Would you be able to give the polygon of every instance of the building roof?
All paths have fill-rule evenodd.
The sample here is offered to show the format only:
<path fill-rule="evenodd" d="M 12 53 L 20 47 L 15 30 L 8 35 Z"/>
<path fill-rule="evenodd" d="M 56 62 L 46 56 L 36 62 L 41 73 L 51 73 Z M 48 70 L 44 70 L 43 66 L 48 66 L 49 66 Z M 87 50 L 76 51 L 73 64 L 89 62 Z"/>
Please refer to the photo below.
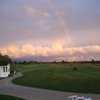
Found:
<path fill-rule="evenodd" d="M 0 63 L 0 67 L 3 66 L 7 66 L 9 64 L 7 63 Z"/>

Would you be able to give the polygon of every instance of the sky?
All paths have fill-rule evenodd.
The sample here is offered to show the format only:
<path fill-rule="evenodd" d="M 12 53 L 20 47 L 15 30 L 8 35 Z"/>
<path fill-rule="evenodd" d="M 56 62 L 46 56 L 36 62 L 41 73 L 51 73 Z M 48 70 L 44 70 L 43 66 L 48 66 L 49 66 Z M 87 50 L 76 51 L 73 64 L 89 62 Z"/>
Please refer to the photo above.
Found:
<path fill-rule="evenodd" d="M 60 61 L 64 60 L 68 61 L 87 60 L 95 59 L 96 60 L 100 60 L 100 0 L 0 0 L 0 51 L 2 54 L 6 54 L 10 56 L 13 59 L 21 61 L 27 60 L 42 61 Z"/>

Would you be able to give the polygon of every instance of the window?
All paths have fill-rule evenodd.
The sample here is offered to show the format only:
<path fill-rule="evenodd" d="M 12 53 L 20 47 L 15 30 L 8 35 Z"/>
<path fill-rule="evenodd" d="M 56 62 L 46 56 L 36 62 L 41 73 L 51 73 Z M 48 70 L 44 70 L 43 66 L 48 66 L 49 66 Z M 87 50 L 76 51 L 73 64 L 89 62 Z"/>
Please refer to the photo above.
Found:
<path fill-rule="evenodd" d="M 5 67 L 3 67 L 3 72 L 5 72 Z"/>
<path fill-rule="evenodd" d="M 7 66 L 6 68 L 6 73 L 7 71 Z"/>

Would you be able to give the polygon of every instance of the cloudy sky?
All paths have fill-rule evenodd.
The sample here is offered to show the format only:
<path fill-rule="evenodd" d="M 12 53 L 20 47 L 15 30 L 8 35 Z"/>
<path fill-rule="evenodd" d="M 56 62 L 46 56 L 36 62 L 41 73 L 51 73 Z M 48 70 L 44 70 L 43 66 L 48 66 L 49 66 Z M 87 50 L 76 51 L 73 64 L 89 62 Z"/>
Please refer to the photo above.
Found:
<path fill-rule="evenodd" d="M 14 59 L 25 60 L 49 61 L 57 61 L 66 60 L 70 61 L 79 60 L 92 60 L 90 59 L 100 60 L 100 0 L 0 0 L 0 52 L 4 54 L 7 54 Z"/>

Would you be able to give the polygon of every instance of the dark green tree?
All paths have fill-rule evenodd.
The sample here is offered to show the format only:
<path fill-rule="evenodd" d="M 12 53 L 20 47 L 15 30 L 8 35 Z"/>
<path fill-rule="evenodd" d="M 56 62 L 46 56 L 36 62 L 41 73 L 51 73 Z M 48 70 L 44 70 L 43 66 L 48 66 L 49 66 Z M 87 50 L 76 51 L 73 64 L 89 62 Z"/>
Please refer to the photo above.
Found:
<path fill-rule="evenodd" d="M 11 58 L 7 55 L 2 55 L 0 52 L 0 65 L 5 65 L 12 62 Z"/>

